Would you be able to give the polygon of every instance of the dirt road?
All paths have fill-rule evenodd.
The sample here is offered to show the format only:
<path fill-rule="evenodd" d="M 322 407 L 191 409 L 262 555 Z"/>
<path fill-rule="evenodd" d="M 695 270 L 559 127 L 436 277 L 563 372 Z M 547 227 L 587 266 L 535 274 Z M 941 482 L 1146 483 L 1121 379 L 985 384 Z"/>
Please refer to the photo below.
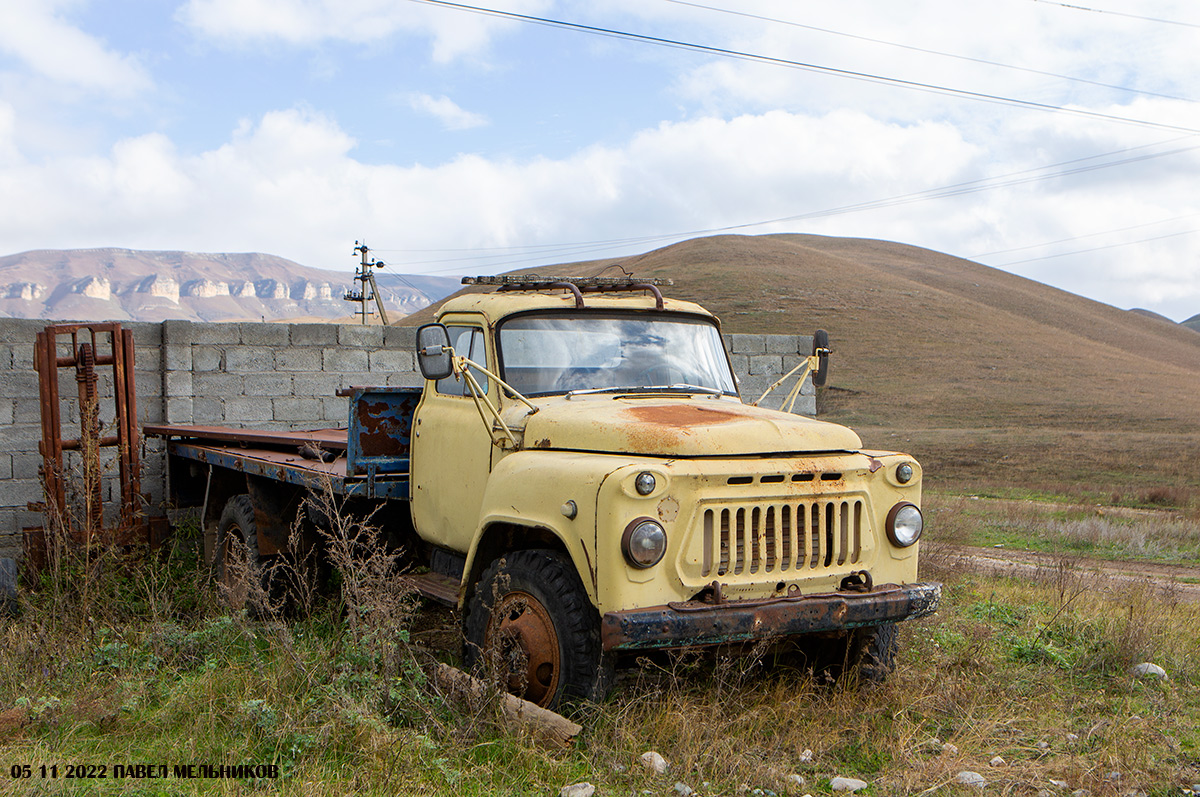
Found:
<path fill-rule="evenodd" d="M 1127 587 L 1132 584 L 1145 584 L 1183 601 L 1200 602 L 1200 567 L 1143 562 L 1112 561 L 1061 554 L 1049 554 L 1000 548 L 983 548 L 935 543 L 926 543 L 921 554 L 936 566 L 954 569 L 969 569 L 990 574 L 1044 580 L 1083 577 L 1093 579 L 1097 586 Z"/>

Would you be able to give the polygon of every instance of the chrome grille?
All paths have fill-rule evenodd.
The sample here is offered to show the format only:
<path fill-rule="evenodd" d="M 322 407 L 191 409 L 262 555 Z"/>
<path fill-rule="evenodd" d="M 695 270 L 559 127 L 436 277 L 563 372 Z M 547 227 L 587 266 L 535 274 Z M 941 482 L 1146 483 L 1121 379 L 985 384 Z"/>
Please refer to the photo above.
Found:
<path fill-rule="evenodd" d="M 701 568 L 702 577 L 747 574 L 820 571 L 858 562 L 862 551 L 864 508 L 862 498 L 834 498 L 833 499 L 768 503 L 710 505 L 702 511 L 703 550 Z"/>

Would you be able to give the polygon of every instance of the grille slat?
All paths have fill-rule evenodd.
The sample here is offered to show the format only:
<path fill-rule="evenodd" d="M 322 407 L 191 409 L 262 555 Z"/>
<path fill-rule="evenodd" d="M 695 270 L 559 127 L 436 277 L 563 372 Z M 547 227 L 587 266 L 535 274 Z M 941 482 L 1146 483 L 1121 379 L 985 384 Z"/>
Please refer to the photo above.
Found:
<path fill-rule="evenodd" d="M 859 562 L 863 549 L 864 513 L 862 500 L 841 498 L 831 500 L 787 501 L 740 504 L 711 505 L 703 510 L 701 573 L 702 577 L 829 569 Z"/>

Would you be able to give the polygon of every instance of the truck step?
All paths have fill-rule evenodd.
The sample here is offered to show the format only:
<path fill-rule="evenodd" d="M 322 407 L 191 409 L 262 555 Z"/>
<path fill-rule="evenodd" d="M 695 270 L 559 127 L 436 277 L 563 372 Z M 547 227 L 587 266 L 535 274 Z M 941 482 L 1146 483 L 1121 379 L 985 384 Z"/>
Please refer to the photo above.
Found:
<path fill-rule="evenodd" d="M 423 574 L 405 575 L 404 579 L 412 588 L 425 597 L 447 606 L 457 606 L 460 584 L 459 580 L 439 573 L 431 572 Z"/>

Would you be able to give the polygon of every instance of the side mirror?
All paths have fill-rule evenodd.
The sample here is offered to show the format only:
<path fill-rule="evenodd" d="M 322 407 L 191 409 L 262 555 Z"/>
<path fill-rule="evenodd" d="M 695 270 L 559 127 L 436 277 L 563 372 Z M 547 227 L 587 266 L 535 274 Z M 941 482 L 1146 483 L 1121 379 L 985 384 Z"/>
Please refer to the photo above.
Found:
<path fill-rule="evenodd" d="M 417 362 L 424 379 L 437 380 L 448 377 L 453 373 L 452 352 L 446 327 L 439 323 L 430 323 L 418 328 L 416 336 L 416 350 Z"/>
<path fill-rule="evenodd" d="M 829 356 L 830 353 L 828 333 L 824 330 L 817 329 L 813 337 L 813 355 L 818 356 L 818 367 L 812 374 L 812 380 L 815 387 L 825 386 L 828 374 Z"/>

